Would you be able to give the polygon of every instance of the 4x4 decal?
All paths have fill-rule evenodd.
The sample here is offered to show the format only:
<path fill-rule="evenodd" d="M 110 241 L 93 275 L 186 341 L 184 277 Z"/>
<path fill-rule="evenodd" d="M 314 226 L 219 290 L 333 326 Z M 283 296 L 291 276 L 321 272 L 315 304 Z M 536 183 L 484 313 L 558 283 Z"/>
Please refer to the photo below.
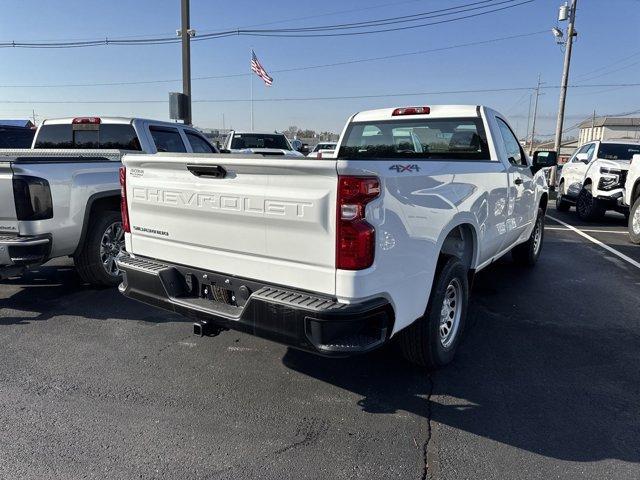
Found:
<path fill-rule="evenodd" d="M 418 172 L 421 170 L 420 169 L 419 165 L 415 164 L 409 164 L 405 165 L 397 164 L 389 167 L 389 170 L 394 170 L 399 173 L 406 172 Z"/>

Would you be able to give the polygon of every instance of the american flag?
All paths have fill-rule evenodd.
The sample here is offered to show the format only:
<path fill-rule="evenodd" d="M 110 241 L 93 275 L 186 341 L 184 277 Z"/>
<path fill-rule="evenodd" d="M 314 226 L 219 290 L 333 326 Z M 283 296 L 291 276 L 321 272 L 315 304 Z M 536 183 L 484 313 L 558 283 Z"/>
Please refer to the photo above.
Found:
<path fill-rule="evenodd" d="M 271 86 L 273 83 L 273 78 L 268 74 L 259 61 L 254 51 L 252 49 L 251 70 L 259 76 L 265 82 L 266 86 Z"/>

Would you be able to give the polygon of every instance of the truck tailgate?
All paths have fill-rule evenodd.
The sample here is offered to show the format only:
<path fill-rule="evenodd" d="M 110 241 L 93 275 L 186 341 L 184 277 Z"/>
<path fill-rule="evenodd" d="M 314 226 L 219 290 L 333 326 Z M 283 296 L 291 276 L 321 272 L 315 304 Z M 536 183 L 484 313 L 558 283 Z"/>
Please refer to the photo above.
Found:
<path fill-rule="evenodd" d="M 335 237 L 337 174 L 335 161 L 282 158 L 270 159 L 255 155 L 157 154 L 153 155 L 128 155 L 123 159 L 127 169 L 126 183 L 131 232 L 127 248 L 133 254 L 207 270 L 285 286 L 330 294 L 335 293 Z"/>
<path fill-rule="evenodd" d="M 0 161 L 0 233 L 9 233 L 18 234 L 18 223 L 16 215 L 12 181 L 13 177 L 13 173 L 10 162 L 6 161 Z"/>

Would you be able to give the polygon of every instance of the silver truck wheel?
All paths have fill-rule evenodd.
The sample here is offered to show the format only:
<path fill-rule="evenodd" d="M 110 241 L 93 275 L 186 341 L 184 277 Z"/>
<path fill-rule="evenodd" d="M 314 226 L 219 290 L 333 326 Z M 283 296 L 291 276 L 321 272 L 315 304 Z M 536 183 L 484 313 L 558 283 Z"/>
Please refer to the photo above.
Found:
<path fill-rule="evenodd" d="M 458 345 L 463 332 L 469 296 L 468 267 L 463 261 L 456 257 L 444 257 L 440 261 L 433 283 L 427 308 L 423 316 L 401 331 L 398 335 L 399 344 L 406 359 L 417 365 L 433 369 L 445 366 L 453 360 Z"/>
<path fill-rule="evenodd" d="M 453 278 L 447 287 L 443 300 L 440 319 L 440 342 L 444 348 L 449 348 L 455 339 L 458 331 L 462 311 L 460 299 L 462 290 L 460 283 L 457 278 Z"/>
<path fill-rule="evenodd" d="M 104 268 L 106 273 L 115 277 L 120 277 L 120 271 L 115 261 L 118 255 L 124 251 L 124 232 L 121 221 L 117 221 L 108 226 L 102 236 L 100 247 L 100 259 Z"/>
<path fill-rule="evenodd" d="M 640 197 L 638 197 L 631 208 L 629 214 L 628 229 L 631 242 L 636 244 L 640 244 Z"/>
<path fill-rule="evenodd" d="M 120 213 L 113 211 L 101 211 L 93 213 L 85 239 L 79 251 L 74 257 L 78 273 L 85 282 L 98 286 L 117 286 L 121 280 L 120 272 L 115 261 L 118 254 L 124 250 L 124 233 Z"/>

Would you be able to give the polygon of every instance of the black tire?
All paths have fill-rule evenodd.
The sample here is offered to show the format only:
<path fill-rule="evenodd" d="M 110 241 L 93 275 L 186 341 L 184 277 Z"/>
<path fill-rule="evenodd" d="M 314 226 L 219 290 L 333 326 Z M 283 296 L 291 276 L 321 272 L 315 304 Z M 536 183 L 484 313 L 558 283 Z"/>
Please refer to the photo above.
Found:
<path fill-rule="evenodd" d="M 453 360 L 463 331 L 467 312 L 469 297 L 468 268 L 458 257 L 444 257 L 438 268 L 431 291 L 429 302 L 424 315 L 399 333 L 399 343 L 404 357 L 409 361 L 419 366 L 433 369 L 445 366 Z M 441 323 L 443 308 L 446 297 L 451 303 L 451 288 L 457 291 L 453 307 L 449 304 L 450 308 L 458 308 L 453 315 L 450 324 L 445 322 Z M 443 335 L 441 327 L 448 328 L 449 335 Z"/>
<path fill-rule="evenodd" d="M 640 195 L 635 201 L 629 212 L 628 227 L 629 234 L 631 242 L 635 244 L 640 244 Z"/>
<path fill-rule="evenodd" d="M 576 212 L 581 219 L 587 221 L 592 221 L 602 219 L 606 212 L 606 208 L 603 206 L 601 201 L 592 196 L 592 186 L 589 184 L 583 187 L 576 201 Z"/>
<path fill-rule="evenodd" d="M 544 225 L 545 215 L 543 209 L 539 207 L 535 224 L 529 239 L 525 242 L 512 249 L 512 258 L 517 264 L 528 267 L 532 267 L 536 264 L 543 246 L 544 238 Z"/>
<path fill-rule="evenodd" d="M 117 268 L 111 268 L 112 273 L 107 273 L 107 268 L 103 264 L 101 249 L 102 240 L 104 235 L 108 234 L 107 230 L 117 225 L 121 226 L 121 215 L 119 212 L 107 211 L 93 213 L 88 229 L 84 243 L 80 251 L 74 258 L 75 265 L 80 276 L 84 281 L 93 285 L 110 287 L 117 286 L 121 281 L 121 276 Z M 122 240 L 118 244 L 118 249 L 124 249 L 124 235 L 122 232 Z M 113 256 L 114 252 L 109 252 L 109 256 Z"/>
<path fill-rule="evenodd" d="M 557 191 L 556 202 L 556 210 L 561 212 L 565 212 L 570 210 L 571 204 L 565 199 L 563 194 L 564 186 L 564 181 L 559 186 Z"/>

